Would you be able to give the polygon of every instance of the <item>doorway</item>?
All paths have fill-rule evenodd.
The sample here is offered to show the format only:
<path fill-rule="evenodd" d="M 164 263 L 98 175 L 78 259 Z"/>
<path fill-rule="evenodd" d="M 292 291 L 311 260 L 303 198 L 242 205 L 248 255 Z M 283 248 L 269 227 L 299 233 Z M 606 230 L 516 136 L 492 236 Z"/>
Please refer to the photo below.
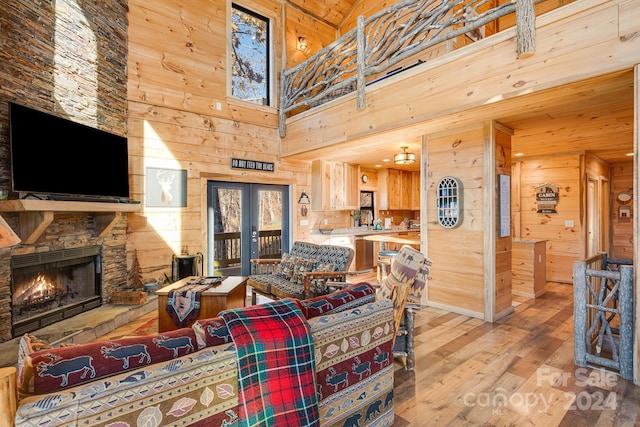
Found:
<path fill-rule="evenodd" d="M 250 275 L 250 260 L 256 258 L 280 258 L 283 252 L 289 251 L 289 186 L 277 185 L 215 181 L 209 181 L 207 191 L 207 226 L 208 230 L 207 275 Z"/>

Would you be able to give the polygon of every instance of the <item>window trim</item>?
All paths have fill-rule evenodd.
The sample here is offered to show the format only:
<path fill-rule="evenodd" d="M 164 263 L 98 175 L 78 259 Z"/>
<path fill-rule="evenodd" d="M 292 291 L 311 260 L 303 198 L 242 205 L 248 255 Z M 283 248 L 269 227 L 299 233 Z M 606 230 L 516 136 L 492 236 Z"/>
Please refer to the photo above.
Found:
<path fill-rule="evenodd" d="M 228 102 L 260 109 L 266 109 L 271 110 L 278 107 L 278 90 L 276 90 L 278 81 L 276 67 L 277 63 L 276 56 L 276 41 L 275 23 L 277 18 L 276 13 L 250 1 L 240 0 L 227 0 L 227 37 L 226 35 L 227 46 L 226 61 L 227 65 L 226 82 L 227 80 L 226 89 Z M 268 75 L 267 88 L 268 104 L 260 104 L 243 100 L 233 96 L 232 89 L 232 63 L 231 50 L 232 52 L 231 40 L 232 18 L 234 6 L 259 15 L 268 20 L 268 30 L 267 59 Z"/>

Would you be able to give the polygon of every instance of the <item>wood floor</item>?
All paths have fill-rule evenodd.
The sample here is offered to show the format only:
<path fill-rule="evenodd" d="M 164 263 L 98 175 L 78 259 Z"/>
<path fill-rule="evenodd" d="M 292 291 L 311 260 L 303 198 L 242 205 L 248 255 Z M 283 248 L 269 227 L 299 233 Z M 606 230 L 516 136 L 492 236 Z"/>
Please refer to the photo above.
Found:
<path fill-rule="evenodd" d="M 401 360 L 395 362 L 395 426 L 639 426 L 640 388 L 614 374 L 596 369 L 578 368 L 573 363 L 573 287 L 567 284 L 547 283 L 545 295 L 535 300 L 514 297 L 515 313 L 494 324 L 425 306 L 416 316 L 416 365 L 414 371 L 406 371 Z M 108 337 L 113 338 L 126 335 L 128 330 L 144 327 L 154 317 L 152 313 L 127 326 L 111 332 Z"/>
<path fill-rule="evenodd" d="M 547 283 L 545 296 L 534 300 L 514 297 L 515 313 L 493 324 L 432 308 L 423 308 L 416 317 L 416 367 L 412 373 L 396 368 L 395 383 L 396 426 L 626 426 L 639 425 L 640 388 L 614 374 L 597 369 L 578 368 L 573 363 L 573 287 L 567 284 Z"/>

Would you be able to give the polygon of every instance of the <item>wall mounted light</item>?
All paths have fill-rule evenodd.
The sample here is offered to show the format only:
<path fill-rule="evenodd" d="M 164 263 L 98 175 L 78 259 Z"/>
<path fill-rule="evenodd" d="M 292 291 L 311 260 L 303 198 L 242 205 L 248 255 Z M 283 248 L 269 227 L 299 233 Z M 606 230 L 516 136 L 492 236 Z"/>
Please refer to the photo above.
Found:
<path fill-rule="evenodd" d="M 308 210 L 306 206 L 306 205 L 311 204 L 310 198 L 309 197 L 305 191 L 302 191 L 302 192 L 298 201 L 298 204 L 301 204 L 301 216 L 306 217 L 307 215 Z"/>
<path fill-rule="evenodd" d="M 301 51 L 306 52 L 308 48 L 308 44 L 306 38 L 302 36 L 299 36 L 297 40 L 297 49 Z"/>
<path fill-rule="evenodd" d="M 403 165 L 416 163 L 415 162 L 415 154 L 413 153 L 407 153 L 406 151 L 408 147 L 406 146 L 402 146 L 403 152 L 394 155 L 394 163 Z"/>

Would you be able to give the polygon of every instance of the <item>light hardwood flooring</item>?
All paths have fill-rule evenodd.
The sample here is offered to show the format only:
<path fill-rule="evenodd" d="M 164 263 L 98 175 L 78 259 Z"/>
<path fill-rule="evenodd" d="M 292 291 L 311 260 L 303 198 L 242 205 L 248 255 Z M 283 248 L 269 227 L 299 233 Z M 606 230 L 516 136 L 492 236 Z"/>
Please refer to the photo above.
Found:
<path fill-rule="evenodd" d="M 614 374 L 595 369 L 580 368 L 573 365 L 573 287 L 567 284 L 547 283 L 545 295 L 536 299 L 514 298 L 515 312 L 495 324 L 429 307 L 421 308 L 416 317 L 415 342 L 416 362 L 414 371 L 405 371 L 402 360 L 395 361 L 395 426 L 639 426 L 640 388 Z M 154 318 L 151 312 L 125 327 L 114 330 L 107 337 L 124 336 Z M 368 275 L 350 277 L 352 282 L 376 280 Z"/>

